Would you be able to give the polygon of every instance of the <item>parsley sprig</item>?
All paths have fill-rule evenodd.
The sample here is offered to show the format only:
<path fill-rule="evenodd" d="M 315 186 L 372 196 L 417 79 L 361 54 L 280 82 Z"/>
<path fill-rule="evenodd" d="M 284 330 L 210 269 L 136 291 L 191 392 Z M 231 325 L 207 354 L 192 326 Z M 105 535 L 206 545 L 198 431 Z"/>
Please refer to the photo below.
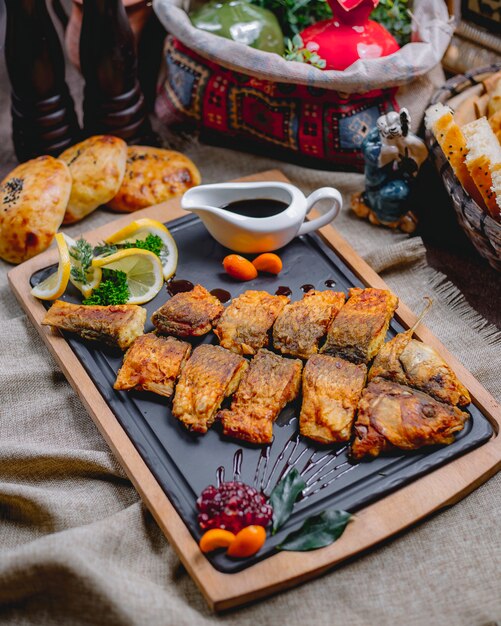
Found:
<path fill-rule="evenodd" d="M 83 305 L 118 305 L 127 303 L 130 296 L 126 273 L 122 271 L 103 268 L 103 274 L 102 279 L 98 287 L 93 291 L 91 296 L 83 301 Z"/>

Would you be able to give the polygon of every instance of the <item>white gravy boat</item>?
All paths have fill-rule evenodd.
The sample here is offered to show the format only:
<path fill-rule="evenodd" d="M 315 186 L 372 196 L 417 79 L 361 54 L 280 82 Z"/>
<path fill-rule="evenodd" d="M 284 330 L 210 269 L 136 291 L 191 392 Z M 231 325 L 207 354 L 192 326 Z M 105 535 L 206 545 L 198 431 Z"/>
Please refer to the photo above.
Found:
<path fill-rule="evenodd" d="M 281 182 L 244 182 L 203 185 L 188 190 L 182 198 L 181 205 L 184 210 L 195 213 L 200 217 L 210 234 L 222 245 L 234 251 L 244 253 L 260 253 L 278 249 L 290 242 L 294 237 L 314 231 L 330 223 L 338 214 L 342 206 L 342 198 L 340 192 L 336 189 L 328 187 L 320 188 L 307 197 L 294 185 Z M 279 213 L 266 217 L 250 217 L 222 208 L 235 201 L 256 200 L 256 207 L 261 201 L 272 200 L 281 202 L 287 205 Z M 322 215 L 310 221 L 305 221 L 306 216 L 317 202 L 324 199 L 332 200 L 330 205 Z"/>

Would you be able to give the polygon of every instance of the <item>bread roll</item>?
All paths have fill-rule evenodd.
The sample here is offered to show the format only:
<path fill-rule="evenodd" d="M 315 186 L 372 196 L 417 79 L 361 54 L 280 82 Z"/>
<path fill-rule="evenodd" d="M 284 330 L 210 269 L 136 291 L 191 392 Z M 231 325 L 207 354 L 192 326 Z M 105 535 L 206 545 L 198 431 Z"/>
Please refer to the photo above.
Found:
<path fill-rule="evenodd" d="M 128 149 L 126 171 L 121 187 L 115 197 L 107 205 L 114 210 L 122 212 L 132 212 L 164 201 L 183 194 L 188 189 L 199 184 L 201 180 L 199 171 L 190 159 L 178 152 L 156 148 L 139 146 L 130 146 Z"/>
<path fill-rule="evenodd" d="M 499 142 L 501 143 L 501 109 L 493 114 L 488 120 L 491 127 Z"/>
<path fill-rule="evenodd" d="M 43 251 L 49 247 L 62 221 L 71 191 L 71 177 L 68 166 L 62 161 L 50 156 L 42 156 L 17 166 L 0 184 L 0 257 L 9 262 L 17 264 Z"/>
<path fill-rule="evenodd" d="M 486 118 L 482 117 L 462 127 L 462 131 L 465 137 L 468 150 L 466 157 L 466 164 L 471 176 L 482 195 L 489 214 L 496 220 L 500 220 L 500 213 L 495 191 L 493 189 L 493 174 L 501 171 L 501 146 Z"/>
<path fill-rule="evenodd" d="M 106 203 L 113 198 L 119 189 L 124 176 L 127 156 L 127 144 L 120 138 L 107 135 L 100 135 L 91 137 L 65 150 L 59 157 L 69 166 L 72 177 L 72 186 L 70 198 L 64 219 L 64 223 L 72 223 L 80 220 L 100 206 Z"/>
<path fill-rule="evenodd" d="M 425 125 L 432 132 L 443 151 L 453 170 L 466 192 L 475 200 L 480 207 L 485 208 L 483 198 L 476 186 L 465 163 L 465 157 L 467 150 L 465 138 L 459 127 L 455 122 L 450 108 L 440 103 L 436 103 L 428 108 L 425 115 Z"/>
<path fill-rule="evenodd" d="M 489 117 L 493 116 L 496 112 L 501 111 L 501 75 L 497 80 L 494 87 L 489 94 L 488 98 L 489 96 L 487 107 L 487 116 Z"/>

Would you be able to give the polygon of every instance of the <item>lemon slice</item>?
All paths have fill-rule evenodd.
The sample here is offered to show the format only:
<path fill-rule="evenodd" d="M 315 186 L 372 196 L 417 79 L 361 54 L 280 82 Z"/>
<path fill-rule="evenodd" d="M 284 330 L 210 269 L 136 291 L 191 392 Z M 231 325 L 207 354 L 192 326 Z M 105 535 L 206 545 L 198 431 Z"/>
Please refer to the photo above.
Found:
<path fill-rule="evenodd" d="M 127 243 L 145 239 L 149 234 L 156 235 L 163 241 L 164 248 L 159 257 L 162 263 L 164 279 L 166 280 L 172 276 L 176 270 L 178 262 L 178 251 L 175 241 L 167 228 L 161 222 L 148 218 L 142 218 L 132 222 L 109 237 L 104 241 L 111 244 Z"/>
<path fill-rule="evenodd" d="M 59 255 L 59 262 L 57 271 L 52 274 L 47 278 L 34 287 L 31 291 L 32 295 L 39 299 L 46 300 L 53 300 L 59 298 L 65 291 L 69 280 L 71 267 L 70 258 L 67 243 L 62 233 L 57 233 L 55 237 Z"/>
<path fill-rule="evenodd" d="M 116 271 L 121 271 L 126 274 L 130 296 L 128 302 L 130 304 L 143 304 L 153 299 L 163 286 L 164 281 L 162 265 L 159 258 L 151 251 L 134 248 L 120 250 L 109 256 L 94 258 L 92 265 L 97 268 L 104 268 Z"/>
<path fill-rule="evenodd" d="M 92 266 L 88 268 L 85 274 L 86 278 L 86 283 L 79 280 L 74 276 L 71 270 L 69 280 L 82 294 L 86 298 L 90 297 L 93 290 L 100 284 L 102 277 L 102 270 L 98 267 Z M 64 236 L 68 247 L 70 259 L 71 269 L 81 270 L 82 266 L 80 261 L 75 253 L 77 250 L 77 242 L 66 234 Z"/>

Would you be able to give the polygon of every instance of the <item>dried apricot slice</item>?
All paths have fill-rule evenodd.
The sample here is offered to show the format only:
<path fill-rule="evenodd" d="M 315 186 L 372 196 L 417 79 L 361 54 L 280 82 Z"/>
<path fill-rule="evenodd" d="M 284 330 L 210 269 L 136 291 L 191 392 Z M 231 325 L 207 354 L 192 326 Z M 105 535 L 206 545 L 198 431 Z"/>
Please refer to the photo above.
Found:
<path fill-rule="evenodd" d="M 236 538 L 235 534 L 229 531 L 222 529 L 210 529 L 201 537 L 199 545 L 202 552 L 206 553 L 221 548 L 226 548 L 232 545 L 232 544 Z"/>
<path fill-rule="evenodd" d="M 283 267 L 282 261 L 279 256 L 273 253 L 264 253 L 255 258 L 252 263 L 257 270 L 273 274 L 279 274 Z"/>
<path fill-rule="evenodd" d="M 232 254 L 225 257 L 223 261 L 223 265 L 226 272 L 232 277 L 241 281 L 247 281 L 256 278 L 258 274 L 256 267 L 247 259 L 237 254 Z"/>
<path fill-rule="evenodd" d="M 250 525 L 238 532 L 233 542 L 228 547 L 227 554 L 232 557 L 242 558 L 251 556 L 259 551 L 264 544 L 266 539 L 266 531 L 262 526 L 254 525 Z"/>

